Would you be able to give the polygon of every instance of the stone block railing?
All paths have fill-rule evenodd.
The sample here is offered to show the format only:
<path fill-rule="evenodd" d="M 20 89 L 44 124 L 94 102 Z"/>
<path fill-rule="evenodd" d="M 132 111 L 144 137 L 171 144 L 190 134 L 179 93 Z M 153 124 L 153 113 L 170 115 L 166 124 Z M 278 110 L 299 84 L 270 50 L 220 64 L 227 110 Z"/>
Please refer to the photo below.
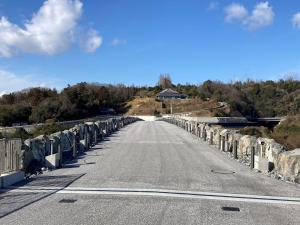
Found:
<path fill-rule="evenodd" d="M 240 134 L 238 130 L 231 129 L 227 129 L 219 125 L 200 122 L 197 118 L 187 117 L 170 116 L 163 119 L 165 121 L 178 126 L 195 135 L 211 145 L 214 146 L 221 151 L 227 152 L 234 158 L 246 164 L 252 168 L 264 173 L 289 181 L 300 183 L 300 149 L 296 149 L 292 151 L 286 151 L 283 146 L 277 143 L 273 139 L 263 138 L 257 138 L 253 136 L 245 135 Z"/>
<path fill-rule="evenodd" d="M 74 158 L 78 155 L 90 149 L 90 147 L 96 144 L 114 132 L 127 125 L 136 121 L 137 121 L 137 118 L 120 116 L 118 117 L 92 122 L 87 122 L 79 124 L 68 130 L 48 135 L 39 136 L 33 139 L 26 140 L 24 144 L 25 145 L 23 153 L 23 169 L 25 170 L 30 167 L 32 162 L 38 162 L 38 164 L 46 167 L 50 167 L 54 168 L 62 166 L 66 159 Z"/>

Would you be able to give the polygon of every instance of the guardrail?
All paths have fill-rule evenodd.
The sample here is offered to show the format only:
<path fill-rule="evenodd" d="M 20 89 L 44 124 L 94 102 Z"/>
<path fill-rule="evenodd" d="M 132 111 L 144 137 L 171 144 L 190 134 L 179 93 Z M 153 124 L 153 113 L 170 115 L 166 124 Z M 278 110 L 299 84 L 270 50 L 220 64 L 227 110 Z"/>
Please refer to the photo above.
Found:
<path fill-rule="evenodd" d="M 1 139 L 0 142 L 0 175 L 6 173 L 12 172 L 13 171 L 17 171 L 21 169 L 22 169 L 22 143 L 21 139 L 9 139 L 11 140 L 5 139 Z"/>

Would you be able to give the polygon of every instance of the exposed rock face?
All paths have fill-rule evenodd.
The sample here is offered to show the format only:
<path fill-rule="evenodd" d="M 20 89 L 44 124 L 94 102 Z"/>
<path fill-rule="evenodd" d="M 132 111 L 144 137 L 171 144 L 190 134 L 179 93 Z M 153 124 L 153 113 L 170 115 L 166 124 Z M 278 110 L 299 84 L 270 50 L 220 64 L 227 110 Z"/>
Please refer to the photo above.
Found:
<path fill-rule="evenodd" d="M 294 149 L 296 150 L 284 152 L 278 155 L 277 160 L 275 160 L 275 166 L 277 173 L 285 179 L 289 181 L 300 183 L 300 149 Z"/>
<path fill-rule="evenodd" d="M 256 143 L 257 139 L 255 137 L 247 135 L 245 135 L 241 137 L 239 141 L 238 154 L 241 155 L 250 156 L 251 152 L 251 148 L 255 148 L 256 147 Z"/>

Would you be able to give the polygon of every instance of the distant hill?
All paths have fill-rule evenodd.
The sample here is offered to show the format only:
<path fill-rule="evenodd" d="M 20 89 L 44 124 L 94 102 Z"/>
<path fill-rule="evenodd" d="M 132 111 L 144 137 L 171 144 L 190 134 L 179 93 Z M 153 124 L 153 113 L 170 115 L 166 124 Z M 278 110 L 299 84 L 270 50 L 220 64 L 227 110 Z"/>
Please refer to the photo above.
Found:
<path fill-rule="evenodd" d="M 227 102 L 230 107 L 230 113 L 228 116 L 242 115 L 252 117 L 270 117 L 300 114 L 300 81 L 291 79 L 289 80 L 281 80 L 277 82 L 271 81 L 253 81 L 249 80 L 245 82 L 238 82 L 227 84 L 220 82 L 214 82 L 209 80 L 198 86 L 194 85 L 177 85 L 177 90 L 194 97 L 199 97 L 202 99 L 210 99 L 219 102 Z"/>
<path fill-rule="evenodd" d="M 200 85 L 184 84 L 174 85 L 170 83 L 168 86 L 179 93 L 189 95 L 189 100 L 169 101 L 163 101 L 163 103 L 155 100 L 155 95 L 164 89 L 160 86 L 146 87 L 140 87 L 120 85 L 111 85 L 95 83 L 91 84 L 87 83 L 80 83 L 73 86 L 69 86 L 59 92 L 54 89 L 40 88 L 32 88 L 22 91 L 4 95 L 0 97 L 0 126 L 8 126 L 14 123 L 36 123 L 50 121 L 79 119 L 101 114 L 101 109 L 108 108 L 118 114 L 126 113 L 131 115 L 134 114 L 147 114 L 170 113 L 172 104 L 173 113 L 180 112 L 191 112 L 197 116 L 237 116 L 260 117 L 267 117 L 291 115 L 300 115 L 300 81 L 296 80 L 288 79 L 287 80 L 271 81 L 253 81 L 249 80 L 245 82 L 224 83 L 216 81 L 206 81 Z M 219 102 L 224 102 L 226 106 L 220 107 Z"/>

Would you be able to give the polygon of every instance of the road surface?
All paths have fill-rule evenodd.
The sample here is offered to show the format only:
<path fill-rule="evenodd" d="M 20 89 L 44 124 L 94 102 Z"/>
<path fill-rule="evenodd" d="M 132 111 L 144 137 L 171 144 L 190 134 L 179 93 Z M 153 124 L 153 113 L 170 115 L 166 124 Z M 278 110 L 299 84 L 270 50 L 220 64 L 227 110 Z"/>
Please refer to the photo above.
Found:
<path fill-rule="evenodd" d="M 180 224 L 262 224 L 267 225 L 300 224 L 300 187 L 295 185 L 276 180 L 250 170 L 249 168 L 231 159 L 225 154 L 207 144 L 191 134 L 171 124 L 160 121 L 151 122 L 139 121 L 126 127 L 121 130 L 94 147 L 76 160 L 65 165 L 63 169 L 48 172 L 26 184 L 20 184 L 16 188 L 0 194 L 0 224 L 6 225 L 25 224 L 79 224 L 122 224 L 127 225 L 160 224 L 165 225 Z"/>

